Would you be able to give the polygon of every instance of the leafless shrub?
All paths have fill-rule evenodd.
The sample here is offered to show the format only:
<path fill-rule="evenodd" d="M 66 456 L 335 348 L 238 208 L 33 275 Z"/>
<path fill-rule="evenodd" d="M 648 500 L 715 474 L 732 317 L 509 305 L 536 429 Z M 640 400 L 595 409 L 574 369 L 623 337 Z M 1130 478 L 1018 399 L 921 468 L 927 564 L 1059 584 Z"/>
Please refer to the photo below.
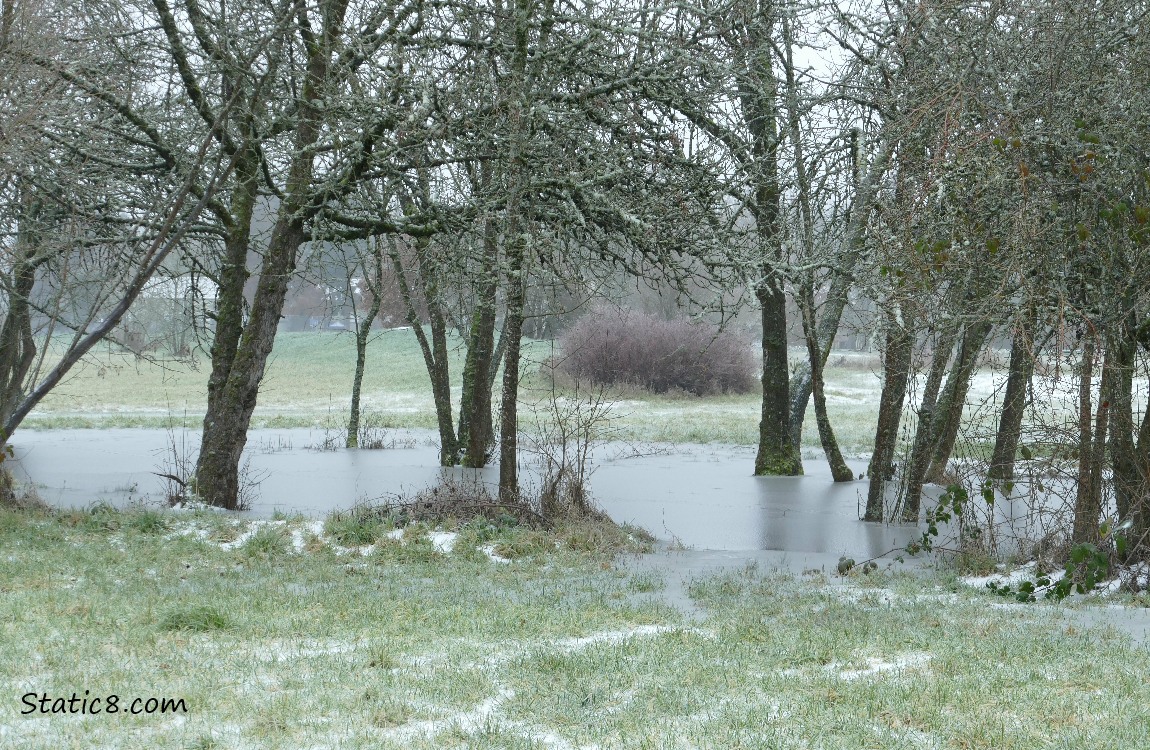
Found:
<path fill-rule="evenodd" d="M 530 406 L 532 428 L 525 436 L 524 449 L 534 456 L 539 466 L 540 480 L 539 504 L 542 514 L 550 520 L 565 517 L 607 519 L 591 502 L 589 481 L 594 469 L 592 459 L 594 450 L 608 441 L 618 433 L 612 422 L 619 416 L 612 413 L 610 401 L 605 394 L 603 385 L 588 387 L 577 377 L 573 377 L 567 395 L 560 395 L 552 390 L 545 399 Z"/>
<path fill-rule="evenodd" d="M 555 364 L 556 369 L 598 385 L 638 385 L 654 393 L 664 393 L 676 389 L 699 396 L 721 393 L 746 393 L 755 387 L 755 364 L 752 350 L 733 335 L 706 323 L 681 319 L 667 320 L 639 312 L 600 307 L 586 314 L 560 338 L 562 356 Z"/>
<path fill-rule="evenodd" d="M 181 422 L 178 426 L 174 418 L 169 416 L 167 428 L 167 445 L 156 454 L 161 457 L 161 462 L 152 473 L 165 481 L 165 496 L 169 505 L 175 506 L 191 498 L 197 456 L 194 446 L 188 441 L 187 416 L 186 411 Z"/>
<path fill-rule="evenodd" d="M 362 450 L 386 450 L 415 447 L 415 440 L 409 437 L 393 436 L 382 413 L 365 408 L 361 413 L 357 436 L 357 447 Z M 306 446 L 307 450 L 318 452 L 332 452 L 341 451 L 347 448 L 347 437 L 346 428 L 333 413 L 329 413 L 323 424 L 324 430 L 322 439 L 318 442 Z"/>
<path fill-rule="evenodd" d="M 22 486 L 15 481 L 11 473 L 3 464 L 4 460 L 10 455 L 6 453 L 0 453 L 0 507 L 21 511 L 36 512 L 49 512 L 52 508 L 40 498 L 32 485 Z"/>

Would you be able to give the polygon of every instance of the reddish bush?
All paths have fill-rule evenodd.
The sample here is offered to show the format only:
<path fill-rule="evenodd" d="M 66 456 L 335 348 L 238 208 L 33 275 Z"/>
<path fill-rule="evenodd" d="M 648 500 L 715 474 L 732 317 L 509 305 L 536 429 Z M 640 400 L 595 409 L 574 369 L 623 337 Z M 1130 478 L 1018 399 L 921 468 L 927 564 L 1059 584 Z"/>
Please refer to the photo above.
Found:
<path fill-rule="evenodd" d="M 561 354 L 556 367 L 570 375 L 606 385 L 622 384 L 637 385 L 658 394 L 677 389 L 700 396 L 716 393 L 745 393 L 754 389 L 756 364 L 750 348 L 731 334 L 707 323 L 681 319 L 667 320 L 638 312 L 599 307 L 586 314 L 560 337 Z"/>

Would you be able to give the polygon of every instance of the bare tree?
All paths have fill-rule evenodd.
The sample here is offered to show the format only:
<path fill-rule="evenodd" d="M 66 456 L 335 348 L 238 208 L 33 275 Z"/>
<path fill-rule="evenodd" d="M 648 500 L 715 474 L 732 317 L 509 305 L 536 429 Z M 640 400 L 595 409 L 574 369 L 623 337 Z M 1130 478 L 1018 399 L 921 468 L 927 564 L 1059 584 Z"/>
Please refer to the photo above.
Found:
<path fill-rule="evenodd" d="M 197 133 L 164 115 L 170 103 L 156 93 L 164 73 L 148 67 L 147 33 L 136 18 L 116 5 L 27 4 L 11 0 L 3 4 L 0 62 L 4 75 L 0 155 L 4 163 L 0 185 L 0 218 L 4 225 L 1 287 L 5 317 L 0 333 L 0 444 L 4 444 L 28 413 L 100 340 L 109 335 L 166 259 L 199 231 L 198 217 L 235 164 L 212 149 L 218 121 Z M 232 102 L 224 101 L 220 113 L 228 112 Z"/>

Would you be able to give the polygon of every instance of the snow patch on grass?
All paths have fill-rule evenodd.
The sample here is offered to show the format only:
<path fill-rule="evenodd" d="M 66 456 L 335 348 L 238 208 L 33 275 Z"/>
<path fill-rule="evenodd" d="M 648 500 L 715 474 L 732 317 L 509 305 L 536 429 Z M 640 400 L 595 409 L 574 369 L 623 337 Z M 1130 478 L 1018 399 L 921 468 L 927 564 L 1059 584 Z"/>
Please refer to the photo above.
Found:
<path fill-rule="evenodd" d="M 355 642 L 338 640 L 299 639 L 301 640 L 274 640 L 263 644 L 252 652 L 254 658 L 261 661 L 287 661 L 345 654 L 353 652 L 359 647 Z"/>
<path fill-rule="evenodd" d="M 500 563 L 511 563 L 510 559 L 502 556 L 497 553 L 495 545 L 491 544 L 486 544 L 479 547 L 479 550 L 485 554 L 491 562 Z"/>
<path fill-rule="evenodd" d="M 985 589 L 991 583 L 1001 586 L 1007 585 L 1016 586 L 1024 582 L 1036 580 L 1036 563 L 1032 561 L 1018 567 L 1010 571 L 983 576 L 965 576 L 958 579 L 961 583 L 972 588 Z"/>
<path fill-rule="evenodd" d="M 899 677 L 903 671 L 919 669 L 929 663 L 933 656 L 924 652 L 910 652 L 889 658 L 877 657 L 865 657 L 866 667 L 859 669 L 846 668 L 840 662 L 832 662 L 823 666 L 822 670 L 839 679 L 850 681 L 877 676 L 892 672 L 897 673 Z M 786 677 L 810 677 L 810 670 L 801 668 L 783 669 L 780 674 Z"/>
<path fill-rule="evenodd" d="M 496 712 L 504 702 L 514 696 L 514 691 L 507 688 L 501 688 L 497 695 L 486 699 L 470 710 L 454 714 L 442 719 L 413 721 L 384 731 L 382 736 L 393 739 L 410 739 L 421 736 L 433 736 L 448 729 L 457 728 L 463 732 L 470 734 L 477 732 L 493 721 Z"/>
<path fill-rule="evenodd" d="M 586 636 L 574 638 L 563 639 L 552 644 L 556 648 L 567 652 L 580 650 L 599 643 L 617 644 L 635 637 L 640 637 L 672 632 L 687 632 L 702 635 L 709 638 L 716 638 L 715 632 L 709 630 L 667 625 L 644 625 L 625 630 L 599 632 Z"/>
<path fill-rule="evenodd" d="M 290 542 L 290 551 L 295 554 L 303 554 L 309 551 L 309 544 L 318 544 L 327 547 L 339 556 L 366 557 L 377 551 L 378 543 L 349 547 L 336 543 L 333 538 L 325 533 L 325 522 L 321 519 L 302 522 L 294 521 L 257 519 L 248 521 L 235 538 L 222 542 L 213 540 L 214 529 L 195 519 L 181 519 L 176 522 L 164 538 L 170 540 L 182 537 L 193 537 L 227 551 L 240 549 L 265 528 L 282 529 Z M 437 530 L 423 534 L 438 553 L 448 555 L 453 552 L 459 536 L 457 532 Z M 414 540 L 415 531 L 398 527 L 387 532 L 384 539 L 404 544 Z M 498 554 L 493 543 L 477 547 L 493 563 L 511 563 L 510 559 Z"/>
<path fill-rule="evenodd" d="M 307 524 L 302 528 L 291 528 L 291 541 L 293 551 L 298 554 L 304 552 L 307 542 L 307 533 L 318 539 L 323 539 L 324 522 L 321 520 L 316 520 Z"/>
<path fill-rule="evenodd" d="M 878 675 L 889 672 L 902 672 L 906 670 L 919 669 L 926 665 L 933 657 L 930 653 L 914 652 L 896 656 L 889 660 L 877 657 L 866 657 L 867 667 L 862 669 L 844 670 L 839 671 L 836 676 L 841 679 L 849 681 Z M 835 665 L 828 665 L 828 669 L 832 671 L 839 668 Z"/>
<path fill-rule="evenodd" d="M 442 653 L 408 659 L 404 669 L 436 669 L 445 664 L 453 669 L 482 669 L 491 677 L 496 693 L 466 710 L 451 713 L 439 719 L 410 721 L 402 725 L 382 731 L 381 737 L 396 740 L 410 740 L 421 737 L 430 738 L 451 729 L 470 735 L 491 727 L 518 733 L 530 742 L 555 750 L 598 750 L 598 745 L 575 745 L 566 740 L 555 729 L 535 723 L 511 720 L 501 714 L 502 705 L 515 696 L 515 692 L 501 681 L 507 664 L 532 650 L 555 651 L 573 653 L 601 644 L 618 644 L 631 639 L 676 632 L 691 632 L 715 639 L 717 635 L 711 630 L 665 625 L 641 625 L 621 630 L 601 631 L 584 636 L 520 643 L 504 650 L 494 652 L 478 663 L 462 664 L 448 660 Z"/>
<path fill-rule="evenodd" d="M 252 520 L 243 532 L 232 541 L 220 543 L 220 548 L 224 550 L 231 550 L 240 548 L 264 528 L 276 527 L 281 528 L 286 525 L 286 521 L 278 521 Z"/>
<path fill-rule="evenodd" d="M 434 548 L 439 552 L 443 554 L 450 554 L 454 547 L 458 534 L 453 532 L 433 531 L 428 536 Z"/>

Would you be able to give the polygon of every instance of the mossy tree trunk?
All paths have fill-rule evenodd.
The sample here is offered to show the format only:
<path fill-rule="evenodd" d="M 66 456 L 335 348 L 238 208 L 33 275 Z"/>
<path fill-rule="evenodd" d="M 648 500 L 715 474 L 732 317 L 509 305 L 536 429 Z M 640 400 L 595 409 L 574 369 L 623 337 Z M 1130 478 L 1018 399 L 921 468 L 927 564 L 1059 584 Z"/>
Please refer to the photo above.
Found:
<path fill-rule="evenodd" d="M 791 442 L 789 416 L 789 363 L 785 279 L 776 266 L 785 261 L 781 230 L 779 169 L 778 82 L 772 66 L 772 50 L 776 8 L 765 2 L 756 9 L 745 29 L 747 45 L 739 63 L 744 72 L 738 84 L 738 98 L 749 133 L 753 158 L 750 175 L 753 198 L 750 208 L 755 221 L 762 258 L 753 290 L 760 307 L 762 327 L 762 404 L 755 475 L 801 475 L 803 471 L 799 449 Z"/>
<path fill-rule="evenodd" d="M 492 400 L 495 340 L 496 304 L 499 270 L 499 244 L 497 224 L 493 218 L 488 218 L 484 230 L 476 303 L 471 322 L 463 374 L 463 387 L 461 397 L 459 441 L 464 450 L 462 465 L 473 468 L 481 468 L 487 465 L 489 448 L 493 440 L 492 415 Z"/>
<path fill-rule="evenodd" d="M 917 413 L 915 432 L 903 479 L 903 488 L 904 493 L 902 515 L 904 521 L 913 522 L 918 520 L 922 488 L 929 459 L 933 451 L 936 422 L 939 408 L 939 394 L 952 357 L 959 330 L 953 327 L 948 327 L 936 336 L 930 366 Z"/>
<path fill-rule="evenodd" d="M 763 330 L 762 352 L 763 358 L 762 387 L 763 391 L 758 450 L 755 463 L 755 475 L 800 476 L 803 472 L 800 455 L 790 439 L 789 418 L 789 365 L 787 353 L 786 298 L 781 277 L 772 270 L 768 272 L 766 278 L 756 286 L 756 296 L 760 305 Z"/>
<path fill-rule="evenodd" d="M 296 217 L 302 205 L 289 206 L 289 213 L 278 220 L 266 252 L 249 319 L 243 330 L 227 377 L 205 419 L 201 452 L 196 471 L 196 491 L 208 504 L 236 510 L 240 504 L 240 460 L 268 358 L 272 348 L 290 277 L 294 270 L 297 253 L 305 238 L 302 221 Z"/>
<path fill-rule="evenodd" d="M 196 468 L 196 491 L 206 503 L 233 510 L 240 506 L 240 461 L 268 358 L 273 346 L 290 279 L 295 270 L 300 246 L 308 239 L 305 229 L 323 204 L 313 198 L 316 147 L 325 119 L 323 104 L 333 53 L 347 6 L 347 0 L 330 0 L 323 4 L 323 26 L 317 34 L 300 22 L 307 55 L 305 76 L 297 107 L 293 154 L 288 167 L 286 188 L 264 256 L 249 316 L 237 343 L 228 373 L 205 417 L 200 456 Z"/>
<path fill-rule="evenodd" d="M 886 483 L 892 478 L 894 457 L 903 407 L 907 390 L 913 350 L 913 332 L 898 319 L 898 315 L 892 315 L 888 321 L 884 344 L 883 381 L 874 446 L 867 474 L 870 480 L 864 521 L 884 521 L 883 503 Z"/>
<path fill-rule="evenodd" d="M 517 412 L 520 369 L 520 358 L 526 289 L 524 267 L 524 237 L 509 241 L 507 254 L 508 274 L 507 317 L 505 323 L 506 345 L 500 408 L 499 473 L 499 497 L 507 503 L 517 499 L 519 495 L 517 464 L 518 430 Z"/>
<path fill-rule="evenodd" d="M 258 192 L 258 155 L 250 145 L 237 158 L 234 187 L 228 211 L 225 217 L 226 235 L 217 280 L 215 309 L 207 314 L 214 324 L 213 338 L 210 350 L 211 366 L 207 389 L 207 415 L 220 414 L 225 407 L 223 402 L 226 384 L 232 369 L 244 327 L 245 298 L 244 292 L 250 273 L 247 265 L 253 214 Z M 213 450 L 213 445 L 205 442 L 200 452 Z"/>

